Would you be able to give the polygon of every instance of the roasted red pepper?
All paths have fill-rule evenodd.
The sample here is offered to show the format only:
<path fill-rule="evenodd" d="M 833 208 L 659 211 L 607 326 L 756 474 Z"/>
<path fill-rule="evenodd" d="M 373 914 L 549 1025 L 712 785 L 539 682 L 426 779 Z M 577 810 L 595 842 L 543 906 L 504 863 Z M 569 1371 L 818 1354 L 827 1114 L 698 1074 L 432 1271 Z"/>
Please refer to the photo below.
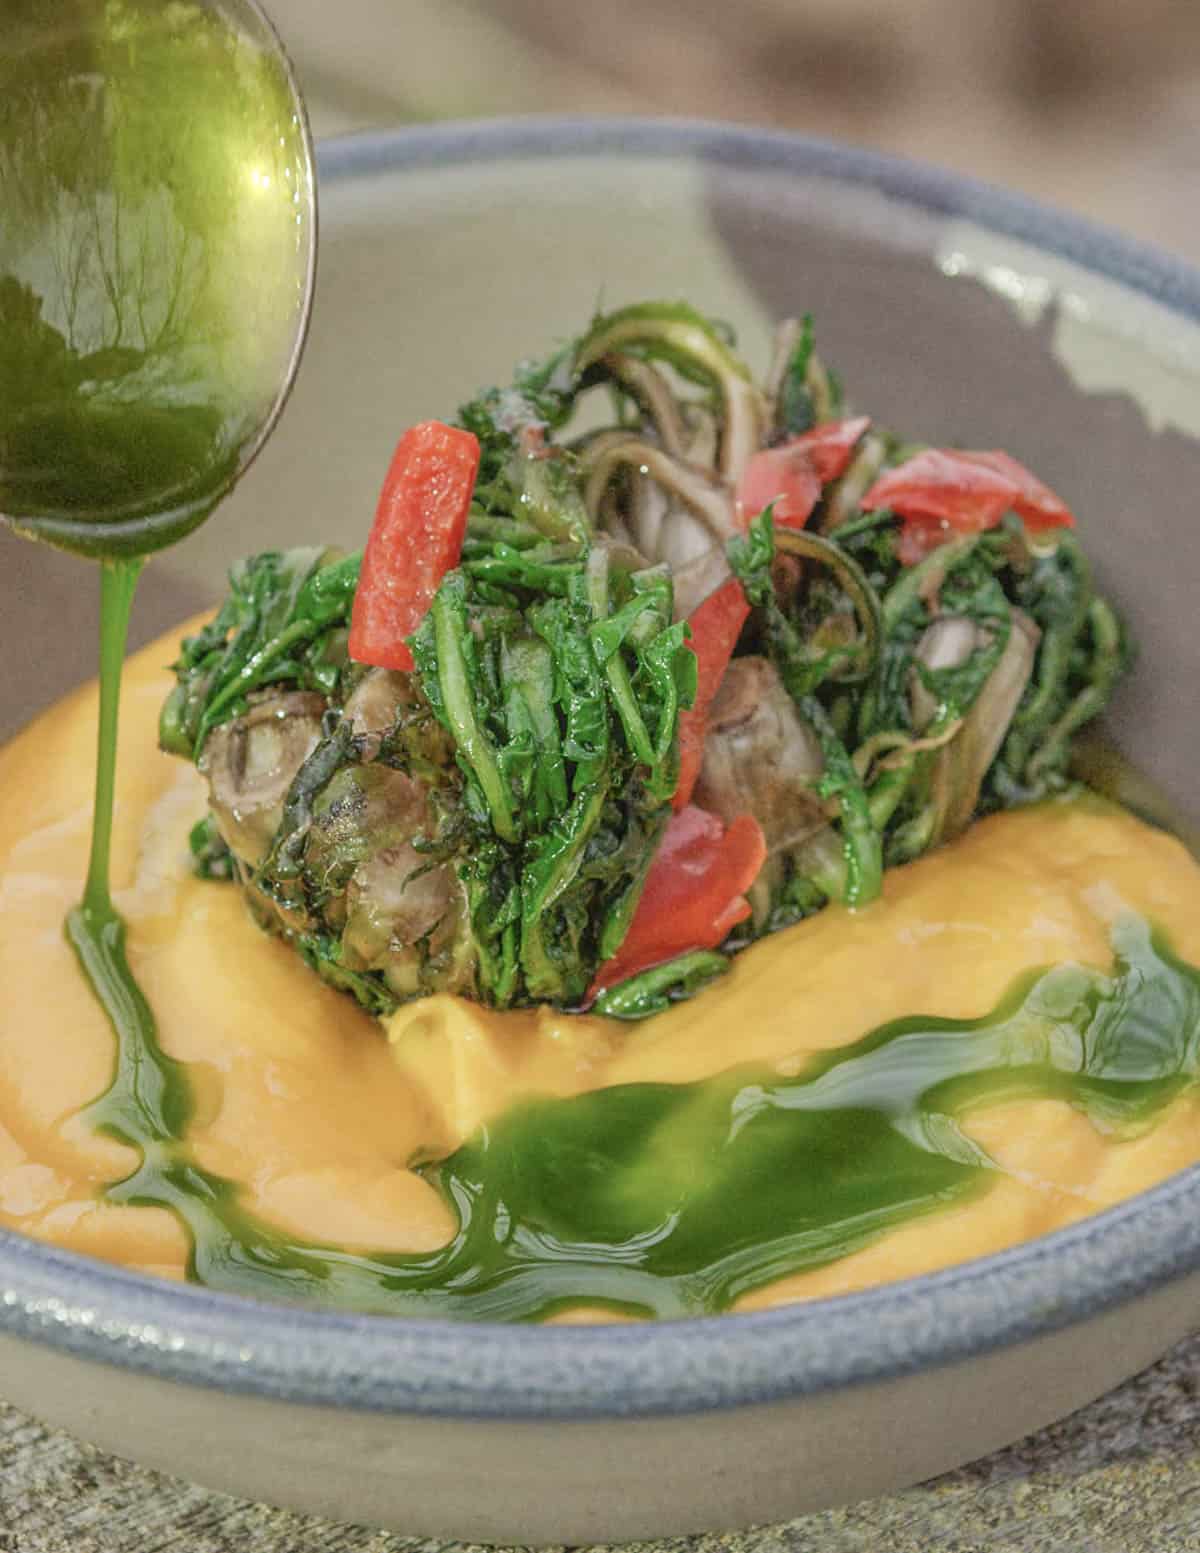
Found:
<path fill-rule="evenodd" d="M 863 497 L 862 505 L 866 510 L 888 507 L 905 520 L 899 543 L 900 558 L 910 565 L 941 543 L 960 534 L 981 532 L 997 525 L 1008 510 L 1018 514 L 1032 533 L 1074 524 L 1074 515 L 1055 493 L 1015 459 L 1001 451 L 978 452 L 926 449 L 880 476 Z"/>
<path fill-rule="evenodd" d="M 400 438 L 387 473 L 366 547 L 352 614 L 348 653 L 354 660 L 390 669 L 412 670 L 414 663 L 406 641 L 421 622 L 445 574 L 458 563 L 480 459 L 478 438 L 466 431 L 431 420 L 414 426 Z"/>
<path fill-rule="evenodd" d="M 861 417 L 823 423 L 784 444 L 755 453 L 748 461 L 737 489 L 737 519 L 744 529 L 767 506 L 774 502 L 773 517 L 777 526 L 803 528 L 820 498 L 823 486 L 840 476 L 850 464 L 856 445 L 870 425 L 869 418 Z"/>
<path fill-rule="evenodd" d="M 682 954 L 696 949 L 715 949 L 751 910 L 745 896 L 766 859 L 766 846 L 760 824 L 749 814 L 739 816 L 726 828 L 718 817 L 689 804 L 671 818 L 656 854 L 628 933 L 616 955 L 599 968 L 591 994 Z"/>
<path fill-rule="evenodd" d="M 708 710 L 718 690 L 748 614 L 749 606 L 740 582 L 732 577 L 697 606 L 688 621 L 691 632 L 690 645 L 698 660 L 697 692 L 693 706 L 679 713 L 679 778 L 672 804 L 676 810 L 682 810 L 688 803 L 701 769 Z"/>

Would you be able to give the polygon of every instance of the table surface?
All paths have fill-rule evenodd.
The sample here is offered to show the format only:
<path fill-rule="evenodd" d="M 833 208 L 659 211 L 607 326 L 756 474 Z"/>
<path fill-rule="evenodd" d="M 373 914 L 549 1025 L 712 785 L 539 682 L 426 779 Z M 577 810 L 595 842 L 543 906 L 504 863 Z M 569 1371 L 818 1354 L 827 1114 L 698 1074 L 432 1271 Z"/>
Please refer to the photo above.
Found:
<path fill-rule="evenodd" d="M 1178 1346 L 1158 1365 L 1062 1422 L 985 1459 L 903 1493 L 745 1533 L 706 1536 L 633 1546 L 659 1553 L 958 1553 L 1037 1553 L 1051 1549 L 1090 1553 L 1189 1553 L 1200 1548 L 1200 1341 L 1199 1335 Z M 222 1496 L 123 1462 L 40 1425 L 14 1409 L 0 1406 L 0 1549 L 5 1553 L 267 1553 L 433 1553 L 440 1545 L 359 1527 L 342 1526 Z"/>

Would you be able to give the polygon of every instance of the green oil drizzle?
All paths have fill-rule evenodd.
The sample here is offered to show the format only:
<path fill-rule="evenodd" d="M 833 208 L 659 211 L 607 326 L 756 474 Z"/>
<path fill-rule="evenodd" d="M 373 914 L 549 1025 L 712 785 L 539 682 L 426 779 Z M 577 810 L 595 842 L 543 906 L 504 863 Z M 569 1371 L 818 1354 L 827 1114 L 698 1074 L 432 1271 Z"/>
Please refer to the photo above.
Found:
<path fill-rule="evenodd" d="M 109 882 L 120 686 L 129 617 L 141 563 L 137 561 L 105 561 L 101 568 L 100 699 L 92 838 L 83 900 L 66 918 L 65 931 L 83 969 L 118 1034 L 118 1061 L 135 1063 L 146 1073 L 133 1076 L 118 1072 L 116 1084 L 132 1092 L 149 1090 L 149 1071 L 159 1072 L 165 1060 L 158 1045 L 154 1017 L 128 966 L 125 948 L 125 926 L 112 901 Z M 162 1116 L 183 1125 L 187 1118 L 170 1113 L 165 1085 L 158 1090 L 158 1107 Z"/>
<path fill-rule="evenodd" d="M 459 1229 L 447 1248 L 424 1256 L 361 1255 L 291 1239 L 245 1210 L 235 1185 L 196 1167 L 183 1139 L 190 1105 L 185 1071 L 161 1054 L 147 1026 L 125 1025 L 115 1083 L 92 1110 L 96 1123 L 142 1152 L 141 1167 L 106 1193 L 112 1202 L 172 1208 L 194 1240 L 190 1275 L 206 1286 L 255 1296 L 377 1311 L 483 1320 L 540 1318 L 579 1302 L 665 1317 L 717 1312 L 766 1282 L 846 1256 L 891 1228 L 986 1190 L 997 1168 L 963 1128 L 972 1109 L 1030 1095 L 1061 1099 L 1117 1138 L 1135 1134 L 1200 1075 L 1200 972 L 1181 962 L 1143 920 L 1129 915 L 1113 927 L 1113 973 L 1068 964 L 1029 975 L 992 1015 L 971 1022 L 912 1017 L 885 1025 L 853 1045 L 815 1058 L 796 1079 L 742 1068 L 698 1083 L 622 1085 L 566 1100 L 534 1099 L 499 1117 L 443 1162 L 422 1168 L 455 1214 Z"/>
<path fill-rule="evenodd" d="M 67 935 L 117 1033 L 121 1065 L 116 1088 L 144 1108 L 123 1123 L 139 1135 L 176 1138 L 187 1118 L 177 1107 L 187 1090 L 157 1046 L 153 1016 L 127 965 L 123 924 L 110 898 L 109 867 L 120 677 L 131 604 L 143 557 L 181 538 L 209 515 L 266 434 L 294 366 L 308 306 L 313 226 L 311 157 L 303 120 L 283 63 L 256 15 L 173 0 L 4 0 L 0 34 L 0 516 L 19 532 L 101 562 L 100 718 L 93 837 L 84 898 L 65 923 Z"/>

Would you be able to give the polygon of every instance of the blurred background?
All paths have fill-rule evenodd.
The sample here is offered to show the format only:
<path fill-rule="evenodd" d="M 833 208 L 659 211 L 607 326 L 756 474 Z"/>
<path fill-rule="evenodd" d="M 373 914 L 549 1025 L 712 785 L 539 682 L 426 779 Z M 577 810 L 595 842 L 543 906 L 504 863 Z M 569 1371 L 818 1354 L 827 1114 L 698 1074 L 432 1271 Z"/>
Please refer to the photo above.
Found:
<path fill-rule="evenodd" d="M 716 117 L 801 130 L 930 160 L 1016 189 L 1105 221 L 1200 261 L 1200 6 L 1196 0 L 740 0 L 735 4 L 677 0 L 266 0 L 297 64 L 318 135 L 441 118 L 529 113 L 635 113 Z"/>

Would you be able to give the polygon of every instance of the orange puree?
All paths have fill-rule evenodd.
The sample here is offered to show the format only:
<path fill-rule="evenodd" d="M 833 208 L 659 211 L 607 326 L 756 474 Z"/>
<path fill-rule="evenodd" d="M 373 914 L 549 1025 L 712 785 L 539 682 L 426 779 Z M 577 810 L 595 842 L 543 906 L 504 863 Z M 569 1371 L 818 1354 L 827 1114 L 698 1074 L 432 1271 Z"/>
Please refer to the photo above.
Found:
<path fill-rule="evenodd" d="M 303 967 L 290 949 L 255 928 L 236 888 L 191 877 L 186 834 L 204 809 L 204 782 L 192 768 L 155 750 L 157 712 L 169 686 L 174 637 L 137 654 L 126 670 L 113 859 L 116 904 L 128 922 L 131 964 L 156 1013 L 163 1048 L 190 1065 L 197 1105 L 188 1141 L 200 1165 L 239 1182 L 248 1208 L 303 1239 L 381 1251 L 428 1250 L 444 1243 L 454 1226 L 440 1195 L 409 1166 L 445 1153 L 516 1097 L 535 1092 L 565 1095 L 618 1082 L 695 1080 L 741 1062 L 773 1063 L 794 1074 L 810 1051 L 846 1044 L 887 1021 L 914 1013 L 963 1018 L 988 1014 L 1028 968 L 1069 960 L 1109 967 L 1108 923 L 1126 907 L 1162 926 L 1183 959 L 1200 964 L 1200 869 L 1179 842 L 1100 802 L 1047 805 L 982 821 L 956 844 L 886 876 L 883 899 L 856 915 L 834 908 L 747 951 L 720 984 L 644 1025 L 539 1011 L 498 1015 L 445 996 L 405 1006 L 382 1028 Z M 0 752 L 0 986 L 0 1224 L 83 1253 L 178 1277 L 186 1270 L 187 1236 L 167 1210 L 108 1205 L 101 1189 L 133 1168 L 132 1151 L 93 1132 L 78 1113 L 108 1085 L 114 1040 L 62 937 L 62 917 L 79 895 L 88 842 L 96 696 L 90 687 L 65 700 Z M 745 1308 L 846 1290 L 935 1268 L 1043 1233 L 1127 1197 L 1200 1158 L 1200 1102 L 1194 1091 L 1174 1102 L 1142 1137 L 1116 1142 L 1064 1104 L 1046 1099 L 1007 1103 L 969 1117 L 969 1130 L 1003 1169 L 989 1191 L 936 1215 L 921 1217 L 840 1261 L 767 1287 L 742 1301 Z"/>

